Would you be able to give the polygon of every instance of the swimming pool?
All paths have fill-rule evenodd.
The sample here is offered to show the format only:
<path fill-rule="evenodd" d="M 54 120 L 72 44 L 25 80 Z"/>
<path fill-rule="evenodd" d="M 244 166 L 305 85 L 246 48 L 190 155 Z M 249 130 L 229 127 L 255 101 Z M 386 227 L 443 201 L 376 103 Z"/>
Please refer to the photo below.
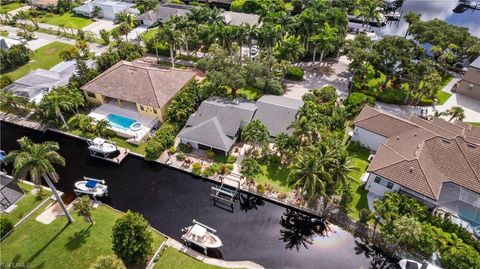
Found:
<path fill-rule="evenodd" d="M 132 119 L 115 114 L 109 114 L 105 119 L 109 122 L 111 126 L 120 129 L 125 130 L 129 130 L 132 124 L 136 123 L 137 121 Z"/>

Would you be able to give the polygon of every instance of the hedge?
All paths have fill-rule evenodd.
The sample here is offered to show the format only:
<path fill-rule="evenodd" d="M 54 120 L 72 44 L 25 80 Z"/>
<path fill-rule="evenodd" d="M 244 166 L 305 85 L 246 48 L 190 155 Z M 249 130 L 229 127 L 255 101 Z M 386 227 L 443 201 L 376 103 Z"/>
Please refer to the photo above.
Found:
<path fill-rule="evenodd" d="M 295 80 L 299 81 L 303 80 L 304 74 L 304 70 L 298 67 L 292 66 L 291 66 L 287 68 L 287 71 L 285 77 L 286 78 L 290 80 Z"/>

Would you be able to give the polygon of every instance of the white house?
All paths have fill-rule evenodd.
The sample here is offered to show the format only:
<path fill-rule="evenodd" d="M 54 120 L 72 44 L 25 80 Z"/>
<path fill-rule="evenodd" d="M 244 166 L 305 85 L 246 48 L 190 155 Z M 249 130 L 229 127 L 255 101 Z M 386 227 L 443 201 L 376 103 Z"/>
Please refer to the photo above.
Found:
<path fill-rule="evenodd" d="M 103 0 L 92 0 L 86 2 L 82 5 L 75 8 L 72 10 L 77 14 L 82 15 L 88 17 L 93 17 L 93 14 L 95 7 L 100 7 L 101 11 L 99 17 L 110 19 L 114 19 L 116 14 L 120 12 L 125 11 L 132 14 L 136 15 L 140 14 L 138 10 L 134 8 L 135 4 L 121 1 Z"/>

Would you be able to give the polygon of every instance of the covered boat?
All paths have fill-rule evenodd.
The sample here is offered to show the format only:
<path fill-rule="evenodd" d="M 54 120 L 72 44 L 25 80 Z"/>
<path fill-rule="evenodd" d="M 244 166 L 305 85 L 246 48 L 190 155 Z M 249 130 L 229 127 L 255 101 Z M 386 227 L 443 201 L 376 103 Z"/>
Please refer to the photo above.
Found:
<path fill-rule="evenodd" d="M 109 154 L 117 151 L 117 149 L 116 145 L 102 138 L 97 137 L 98 138 L 88 141 L 89 147 L 88 147 L 90 151 L 93 151 L 104 155 L 108 155 Z"/>
<path fill-rule="evenodd" d="M 439 267 L 430 263 L 427 261 L 423 261 L 422 263 L 407 259 L 403 259 L 399 261 L 399 264 L 402 269 L 443 269 Z"/>
<path fill-rule="evenodd" d="M 193 220 L 194 225 L 187 227 L 183 229 L 184 235 L 183 233 L 182 239 L 187 243 L 192 243 L 203 248 L 206 252 L 206 249 L 218 248 L 222 246 L 222 242 L 219 237 L 215 235 L 216 231 L 212 228 L 201 223 L 195 220 Z"/>
<path fill-rule="evenodd" d="M 92 195 L 94 197 L 100 197 L 108 195 L 108 186 L 106 185 L 104 180 L 100 180 L 91 178 L 84 177 L 84 180 L 76 182 L 75 185 L 75 191 L 77 194 L 80 193 Z"/>

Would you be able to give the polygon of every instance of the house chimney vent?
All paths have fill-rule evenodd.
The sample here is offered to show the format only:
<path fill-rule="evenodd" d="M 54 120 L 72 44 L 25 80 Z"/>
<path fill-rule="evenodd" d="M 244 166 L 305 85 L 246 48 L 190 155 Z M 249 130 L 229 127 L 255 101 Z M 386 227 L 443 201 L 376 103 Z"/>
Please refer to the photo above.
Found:
<path fill-rule="evenodd" d="M 417 132 L 415 132 L 414 134 L 415 138 L 417 136 Z"/>
<path fill-rule="evenodd" d="M 398 140 L 400 140 L 400 137 L 398 136 L 395 138 Z"/>
<path fill-rule="evenodd" d="M 413 173 L 413 169 L 415 168 L 411 167 L 410 168 L 410 173 Z"/>

